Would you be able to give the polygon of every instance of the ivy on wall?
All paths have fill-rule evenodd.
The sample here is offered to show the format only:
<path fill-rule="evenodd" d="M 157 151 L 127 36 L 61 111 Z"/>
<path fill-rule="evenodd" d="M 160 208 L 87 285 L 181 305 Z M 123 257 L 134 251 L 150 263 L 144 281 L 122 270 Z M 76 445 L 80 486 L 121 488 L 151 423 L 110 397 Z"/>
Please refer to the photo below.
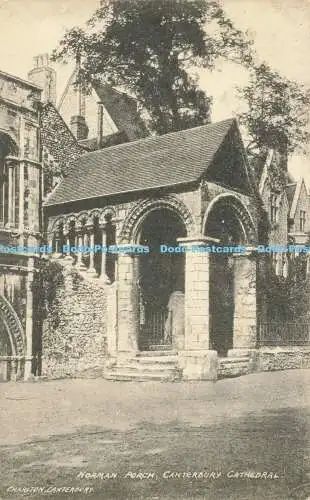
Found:
<path fill-rule="evenodd" d="M 44 195 L 46 196 L 53 188 L 56 180 L 65 176 L 68 172 L 73 162 L 83 154 L 87 152 L 78 142 L 55 107 L 52 103 L 47 103 L 43 105 L 41 113 L 41 137 L 43 153 L 42 158 L 43 164 L 44 186 Z"/>

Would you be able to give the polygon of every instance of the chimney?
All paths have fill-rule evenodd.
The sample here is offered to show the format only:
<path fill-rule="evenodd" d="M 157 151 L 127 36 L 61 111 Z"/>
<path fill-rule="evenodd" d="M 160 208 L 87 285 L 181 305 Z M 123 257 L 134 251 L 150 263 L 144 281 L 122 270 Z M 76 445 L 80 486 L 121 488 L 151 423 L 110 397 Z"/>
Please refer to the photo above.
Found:
<path fill-rule="evenodd" d="M 44 54 L 40 54 L 33 58 L 34 66 L 28 74 L 28 79 L 39 86 L 43 89 L 42 98 L 42 102 L 50 102 L 56 106 L 56 72 L 50 65 L 49 57 L 47 53 Z"/>
<path fill-rule="evenodd" d="M 76 115 L 71 117 L 70 122 L 70 128 L 73 134 L 79 142 L 80 139 L 81 140 L 87 139 L 89 130 L 85 120 L 85 117 L 80 115 Z"/>
<path fill-rule="evenodd" d="M 87 139 L 88 135 L 89 129 L 87 125 L 85 117 L 86 107 L 86 98 L 84 88 L 82 82 L 78 80 L 80 75 L 81 63 L 81 58 L 79 53 L 77 53 L 76 58 L 76 65 L 75 72 L 76 80 L 74 86 L 74 91 L 76 98 L 76 108 L 73 115 L 70 120 L 70 128 L 77 141 Z"/>

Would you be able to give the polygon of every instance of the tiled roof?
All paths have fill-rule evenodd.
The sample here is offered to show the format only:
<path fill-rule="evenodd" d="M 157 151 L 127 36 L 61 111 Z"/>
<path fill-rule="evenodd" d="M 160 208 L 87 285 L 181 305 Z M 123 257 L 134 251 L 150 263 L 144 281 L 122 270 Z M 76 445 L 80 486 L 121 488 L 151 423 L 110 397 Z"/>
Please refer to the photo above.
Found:
<path fill-rule="evenodd" d="M 148 136 L 149 134 L 145 125 L 137 110 L 137 100 L 125 93 L 121 92 L 106 84 L 97 83 L 94 84 L 94 88 L 100 101 L 101 101 L 115 124 L 119 132 L 124 132 L 128 138 L 129 141 L 140 139 Z"/>
<path fill-rule="evenodd" d="M 71 167 L 67 177 L 61 182 L 45 202 L 46 206 L 99 197 L 189 183 L 199 180 L 210 164 L 230 129 L 236 122 L 232 118 L 217 123 L 198 127 L 161 136 L 154 136 L 131 142 L 84 154 Z"/>

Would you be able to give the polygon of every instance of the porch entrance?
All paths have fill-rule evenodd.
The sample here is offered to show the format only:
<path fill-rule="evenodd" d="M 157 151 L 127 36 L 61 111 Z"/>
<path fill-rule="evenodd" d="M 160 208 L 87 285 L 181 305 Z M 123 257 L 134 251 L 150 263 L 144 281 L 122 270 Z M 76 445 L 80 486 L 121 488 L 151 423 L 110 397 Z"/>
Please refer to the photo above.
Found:
<path fill-rule="evenodd" d="M 209 300 L 210 330 L 210 348 L 216 350 L 220 356 L 227 356 L 228 351 L 233 348 L 234 329 L 235 317 L 235 296 L 236 292 L 235 275 L 235 258 L 231 252 L 224 252 L 210 254 L 210 277 Z M 239 245 L 245 245 L 246 237 L 243 226 L 235 209 L 235 203 L 230 204 L 230 197 L 223 197 L 212 207 L 207 220 L 205 230 L 205 235 L 214 238 L 218 240 L 217 246 L 231 247 L 235 247 Z"/>
<path fill-rule="evenodd" d="M 171 349 L 178 346 L 184 336 L 184 269 L 185 263 L 184 254 L 176 252 L 170 253 L 161 252 L 161 245 L 174 248 L 178 246 L 177 239 L 186 236 L 185 227 L 179 215 L 168 209 L 164 208 L 151 211 L 143 221 L 139 233 L 138 243 L 149 247 L 149 253 L 139 257 L 139 274 L 138 283 L 139 305 L 139 331 L 138 346 L 140 350 L 160 350 Z"/>

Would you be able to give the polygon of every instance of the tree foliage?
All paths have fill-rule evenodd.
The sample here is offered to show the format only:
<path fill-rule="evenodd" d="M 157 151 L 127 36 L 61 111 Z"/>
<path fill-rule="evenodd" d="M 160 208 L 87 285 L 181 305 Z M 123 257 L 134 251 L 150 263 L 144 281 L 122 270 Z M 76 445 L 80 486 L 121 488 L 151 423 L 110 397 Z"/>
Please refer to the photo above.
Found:
<path fill-rule="evenodd" d="M 240 122 L 246 126 L 252 139 L 249 149 L 256 148 L 260 150 L 264 148 L 274 148 L 281 152 L 291 153 L 298 149 L 305 151 L 305 147 L 309 141 L 310 135 L 307 129 L 309 117 L 310 92 L 301 85 L 280 75 L 266 64 L 257 64 L 251 69 L 249 84 L 243 88 L 239 88 L 239 94 L 245 100 L 248 109 L 243 113 L 239 115 Z"/>
<path fill-rule="evenodd" d="M 207 95 L 199 88 L 197 78 L 193 75 L 192 68 L 203 67 L 213 69 L 217 60 L 223 58 L 248 66 L 252 62 L 251 43 L 241 31 L 236 29 L 217 1 L 201 0 L 104 0 L 89 22 L 86 30 L 74 28 L 67 32 L 53 55 L 54 60 L 65 61 L 80 54 L 81 60 L 80 80 L 90 83 L 98 79 L 115 86 L 120 86 L 129 91 L 147 111 L 150 118 L 150 128 L 160 134 L 175 130 L 184 129 L 208 122 L 210 118 L 211 97 Z"/>

